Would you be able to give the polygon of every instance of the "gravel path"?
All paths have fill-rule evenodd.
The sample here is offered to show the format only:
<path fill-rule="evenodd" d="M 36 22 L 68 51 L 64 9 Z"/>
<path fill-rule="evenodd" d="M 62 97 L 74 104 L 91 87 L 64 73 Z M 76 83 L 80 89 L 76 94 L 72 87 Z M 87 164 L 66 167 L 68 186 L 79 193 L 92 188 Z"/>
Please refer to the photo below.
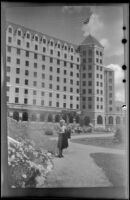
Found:
<path fill-rule="evenodd" d="M 48 176 L 46 185 L 42 187 L 53 187 L 51 188 L 60 187 L 107 187 L 112 186 L 112 184 L 108 179 L 101 168 L 96 165 L 94 161 L 91 157 L 90 155 L 91 153 L 100 152 L 107 152 L 117 154 L 125 154 L 125 152 L 121 150 L 103 148 L 101 147 L 96 147 L 88 145 L 84 145 L 75 143 L 73 143 L 69 141 L 69 148 L 64 150 L 64 157 L 62 158 L 54 158 L 53 163 L 54 161 L 54 168 L 50 174 Z"/>

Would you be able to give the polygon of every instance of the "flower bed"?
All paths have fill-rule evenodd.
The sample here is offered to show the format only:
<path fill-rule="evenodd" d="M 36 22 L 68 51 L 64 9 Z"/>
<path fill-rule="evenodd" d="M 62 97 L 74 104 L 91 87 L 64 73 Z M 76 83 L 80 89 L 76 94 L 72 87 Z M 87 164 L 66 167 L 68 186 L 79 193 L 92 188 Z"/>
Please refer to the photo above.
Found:
<path fill-rule="evenodd" d="M 36 149 L 34 143 L 28 139 L 24 139 L 20 137 L 15 140 L 8 137 L 8 155 L 9 175 L 9 183 L 10 187 L 15 188 L 24 188 L 29 187 L 34 188 L 39 187 L 44 184 L 45 181 L 48 173 L 49 172 L 51 171 L 53 167 L 52 158 L 51 154 L 46 151 L 39 148 Z"/>

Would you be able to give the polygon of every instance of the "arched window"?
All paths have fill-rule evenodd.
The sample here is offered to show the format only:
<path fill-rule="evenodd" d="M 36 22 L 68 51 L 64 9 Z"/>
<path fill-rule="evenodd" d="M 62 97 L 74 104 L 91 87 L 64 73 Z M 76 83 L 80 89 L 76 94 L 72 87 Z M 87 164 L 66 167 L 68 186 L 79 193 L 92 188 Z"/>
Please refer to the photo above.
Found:
<path fill-rule="evenodd" d="M 87 115 L 84 119 L 84 123 L 87 127 L 88 126 L 90 122 L 90 119 Z"/>
<path fill-rule="evenodd" d="M 23 112 L 22 117 L 22 121 L 28 121 L 28 113 L 27 112 Z"/>
<path fill-rule="evenodd" d="M 18 122 L 19 120 L 19 114 L 16 110 L 13 114 L 13 119 L 17 120 Z"/>
<path fill-rule="evenodd" d="M 45 119 L 45 117 L 43 113 L 41 114 L 40 115 L 40 121 L 44 121 Z"/>
<path fill-rule="evenodd" d="M 99 115 L 97 118 L 97 124 L 103 124 L 103 121 L 102 116 Z"/>
<path fill-rule="evenodd" d="M 113 124 L 113 118 L 114 117 L 110 116 L 108 122 L 109 120 L 109 124 Z"/>
<path fill-rule="evenodd" d="M 53 46 L 54 45 L 54 41 L 51 39 L 50 41 L 50 45 Z"/>
<path fill-rule="evenodd" d="M 22 36 L 22 32 L 21 29 L 17 29 L 17 34 L 18 36 Z"/>
<path fill-rule="evenodd" d="M 13 33 L 13 29 L 10 25 L 8 28 L 8 32 L 11 33 Z"/>
<path fill-rule="evenodd" d="M 120 117 L 118 115 L 116 118 L 116 124 L 120 124 Z"/>
<path fill-rule="evenodd" d="M 49 114 L 48 117 L 48 122 L 52 122 L 53 120 L 52 114 Z"/>
<path fill-rule="evenodd" d="M 47 41 L 45 37 L 42 39 L 42 40 L 44 44 L 46 44 L 46 40 Z"/>
<path fill-rule="evenodd" d="M 34 36 L 34 39 L 37 43 L 39 39 L 39 38 L 37 34 Z"/>
<path fill-rule="evenodd" d="M 31 38 L 31 34 L 28 32 L 26 32 L 26 38 L 29 39 Z"/>

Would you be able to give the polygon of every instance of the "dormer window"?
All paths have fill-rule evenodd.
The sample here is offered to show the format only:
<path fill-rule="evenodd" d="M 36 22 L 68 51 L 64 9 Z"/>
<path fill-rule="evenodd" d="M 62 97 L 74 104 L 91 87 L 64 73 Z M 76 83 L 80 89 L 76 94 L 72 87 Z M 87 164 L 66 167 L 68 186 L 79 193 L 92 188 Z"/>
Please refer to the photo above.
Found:
<path fill-rule="evenodd" d="M 38 36 L 35 36 L 35 41 L 38 41 Z"/>
<path fill-rule="evenodd" d="M 53 41 L 52 40 L 50 44 L 51 44 L 52 47 L 53 45 Z"/>
<path fill-rule="evenodd" d="M 9 34 L 10 33 L 12 33 L 12 28 L 10 26 L 8 29 Z"/>
<path fill-rule="evenodd" d="M 27 33 L 27 38 L 30 39 L 30 35 L 31 34 Z"/>
<path fill-rule="evenodd" d="M 73 52 L 73 48 L 71 48 L 71 52 Z"/>
<path fill-rule="evenodd" d="M 43 43 L 46 44 L 46 39 L 43 39 Z"/>
<path fill-rule="evenodd" d="M 18 32 L 18 36 L 21 36 L 21 30 L 18 30 L 17 34 Z"/>
<path fill-rule="evenodd" d="M 60 44 L 58 44 L 58 48 L 60 48 Z"/>

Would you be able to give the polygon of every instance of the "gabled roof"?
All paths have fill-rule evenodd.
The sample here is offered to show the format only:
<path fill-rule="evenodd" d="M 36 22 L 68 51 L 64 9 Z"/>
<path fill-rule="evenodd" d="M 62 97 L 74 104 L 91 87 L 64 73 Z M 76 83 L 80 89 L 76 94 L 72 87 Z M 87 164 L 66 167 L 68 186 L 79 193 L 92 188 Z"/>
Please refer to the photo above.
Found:
<path fill-rule="evenodd" d="M 89 34 L 81 44 L 82 45 L 94 45 L 98 46 L 102 48 L 104 48 L 97 39 L 90 35 Z"/>

